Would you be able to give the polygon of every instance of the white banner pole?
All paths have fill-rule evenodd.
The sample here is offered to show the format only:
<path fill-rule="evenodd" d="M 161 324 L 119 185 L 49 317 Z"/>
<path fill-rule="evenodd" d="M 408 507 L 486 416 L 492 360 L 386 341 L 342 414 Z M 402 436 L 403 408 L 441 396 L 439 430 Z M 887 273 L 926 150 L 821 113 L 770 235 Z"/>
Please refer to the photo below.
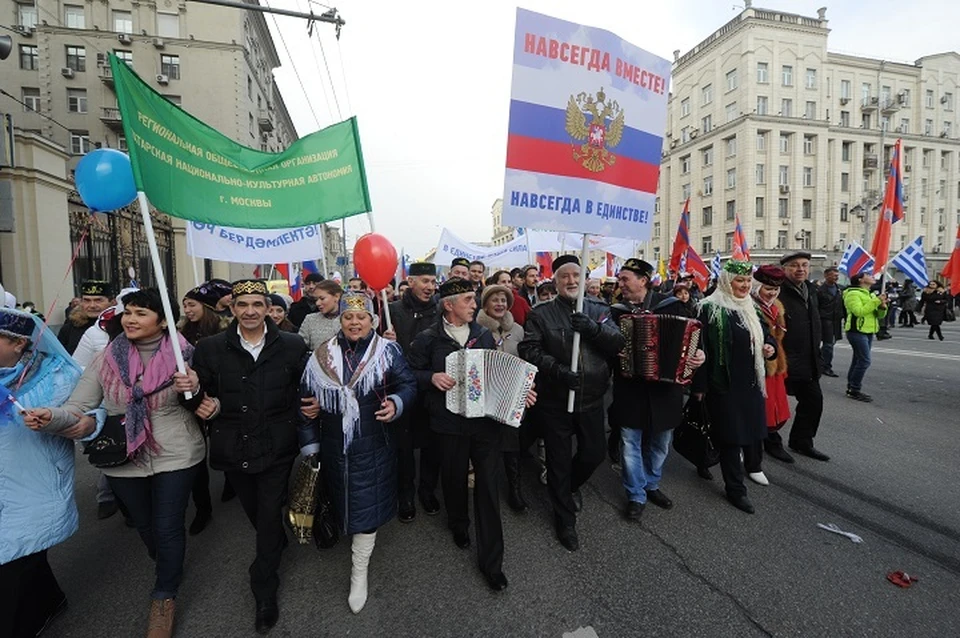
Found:
<path fill-rule="evenodd" d="M 584 305 L 586 280 L 588 276 L 588 270 L 587 261 L 589 250 L 589 235 L 584 233 L 581 251 L 581 268 L 576 305 L 576 312 L 582 312 Z M 579 369 L 579 363 L 581 344 L 581 333 L 575 331 L 573 335 L 572 354 L 572 358 L 570 368 L 572 372 L 577 373 Z M 575 406 L 575 391 L 570 390 L 568 397 L 568 402 L 567 409 L 568 413 L 573 413 Z"/>
<path fill-rule="evenodd" d="M 326 228 L 325 224 L 320 224 L 320 241 L 321 259 L 323 270 L 323 276 L 325 280 L 330 274 L 328 267 L 327 258 L 325 250 Z"/>
<path fill-rule="evenodd" d="M 179 337 L 170 301 L 169 294 L 149 211 L 149 203 L 144 192 L 138 191 L 138 200 L 150 252 L 160 293 L 161 301 L 167 323 L 168 332 L 173 350 L 178 372 L 186 374 L 186 367 L 179 341 Z M 184 395 L 188 400 L 193 398 L 193 394 L 187 391 Z"/>

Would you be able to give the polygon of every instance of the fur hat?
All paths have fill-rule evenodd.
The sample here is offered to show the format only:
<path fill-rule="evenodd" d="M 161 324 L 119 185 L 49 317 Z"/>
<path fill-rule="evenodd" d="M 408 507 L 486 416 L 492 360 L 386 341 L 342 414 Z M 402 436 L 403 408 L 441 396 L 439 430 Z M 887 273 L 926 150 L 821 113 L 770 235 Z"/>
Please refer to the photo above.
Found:
<path fill-rule="evenodd" d="M 514 294 L 511 288 L 501 285 L 491 285 L 483 288 L 481 295 L 481 307 L 485 306 L 488 299 L 493 295 L 497 293 L 504 293 L 506 296 L 508 310 L 512 309 L 514 302 Z"/>

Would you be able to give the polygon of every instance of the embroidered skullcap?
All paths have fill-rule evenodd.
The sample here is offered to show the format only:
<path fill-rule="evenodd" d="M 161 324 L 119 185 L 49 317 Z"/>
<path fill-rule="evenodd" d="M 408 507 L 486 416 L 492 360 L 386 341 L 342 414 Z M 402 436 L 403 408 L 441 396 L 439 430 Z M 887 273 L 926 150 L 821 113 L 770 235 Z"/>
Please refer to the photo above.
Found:
<path fill-rule="evenodd" d="M 462 266 L 468 268 L 470 265 L 470 261 L 463 257 L 459 257 L 452 260 L 451 264 L 451 268 L 458 266 Z"/>
<path fill-rule="evenodd" d="M 361 292 L 355 291 L 346 291 L 340 296 L 339 307 L 340 316 L 349 311 L 355 312 L 360 311 L 367 312 L 372 318 L 374 315 L 373 303 L 369 296 Z"/>
<path fill-rule="evenodd" d="M 88 279 L 81 282 L 80 289 L 81 296 L 102 296 L 110 298 L 115 297 L 115 290 L 113 286 L 110 282 L 103 280 Z"/>
<path fill-rule="evenodd" d="M 244 279 L 236 281 L 232 284 L 232 288 L 231 293 L 234 298 L 246 294 L 257 294 L 266 297 L 270 294 L 266 284 L 263 280 L 255 279 Z"/>
<path fill-rule="evenodd" d="M 224 291 L 222 287 L 212 282 L 206 282 L 188 291 L 184 296 L 185 299 L 191 299 L 211 308 L 215 309 L 218 302 L 225 294 L 229 294 L 231 291 Z"/>
<path fill-rule="evenodd" d="M 0 308 L 0 335 L 12 338 L 30 338 L 34 331 L 36 325 L 32 317 L 28 314 L 17 311 L 12 309 Z"/>
<path fill-rule="evenodd" d="M 445 298 L 451 296 L 467 293 L 473 293 L 475 292 L 470 282 L 462 278 L 454 277 L 444 282 L 439 289 L 439 294 L 440 298 Z"/>
<path fill-rule="evenodd" d="M 641 276 L 651 277 L 655 268 L 649 263 L 644 260 L 636 258 L 630 258 L 625 261 L 621 268 L 627 270 L 634 272 L 636 275 Z"/>

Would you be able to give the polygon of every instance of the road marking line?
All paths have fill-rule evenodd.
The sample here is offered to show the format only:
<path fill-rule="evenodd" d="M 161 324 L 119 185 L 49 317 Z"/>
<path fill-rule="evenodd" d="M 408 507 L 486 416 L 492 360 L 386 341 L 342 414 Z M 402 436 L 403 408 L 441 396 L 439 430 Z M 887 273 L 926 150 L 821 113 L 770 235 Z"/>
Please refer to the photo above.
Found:
<path fill-rule="evenodd" d="M 949 361 L 960 361 L 960 355 L 921 352 L 886 348 L 880 347 L 875 347 L 871 349 L 871 353 L 891 354 L 904 356 L 908 356 Z M 837 343 L 835 347 L 845 349 L 850 349 L 850 345 Z"/>

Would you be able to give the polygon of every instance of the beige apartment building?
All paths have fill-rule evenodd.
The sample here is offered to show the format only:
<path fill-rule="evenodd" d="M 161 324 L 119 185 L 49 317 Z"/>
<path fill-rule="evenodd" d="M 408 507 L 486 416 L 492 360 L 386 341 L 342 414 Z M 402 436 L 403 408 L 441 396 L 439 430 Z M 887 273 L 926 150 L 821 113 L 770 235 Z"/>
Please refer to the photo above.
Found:
<path fill-rule="evenodd" d="M 127 149 L 107 55 L 114 52 L 160 93 L 201 120 L 243 145 L 278 153 L 298 137 L 272 73 L 281 63 L 262 13 L 176 0 L 137 1 L 123 0 L 0 0 L 0 23 L 15 27 L 13 54 L 0 65 L 0 86 L 23 101 L 23 105 L 0 96 L 0 111 L 12 114 L 15 127 L 55 143 L 69 153 L 68 170 L 73 168 L 85 152 L 100 147 Z M 152 266 L 135 223 L 139 216 L 127 212 L 106 217 L 91 229 L 75 268 L 77 280 L 87 275 L 125 278 L 131 265 L 142 283 L 152 283 Z M 154 220 L 170 286 L 181 294 L 194 285 L 193 268 L 187 255 L 183 222 L 158 214 Z M 71 198 L 71 236 L 50 238 L 43 250 L 70 251 L 81 235 L 86 213 L 76 196 Z M 206 266 L 200 277 L 217 276 L 230 279 L 250 270 L 218 263 Z M 326 238 L 328 259 L 333 263 L 342 250 L 338 231 L 331 227 Z M 22 239 L 16 235 L 0 235 L 0 250 Z M 17 211 L 21 215 L 42 217 L 46 212 L 28 208 Z M 6 274 L 13 268 L 1 254 Z"/>
<path fill-rule="evenodd" d="M 836 262 L 847 240 L 870 241 L 875 227 L 893 144 L 900 137 L 903 145 L 905 220 L 894 227 L 891 249 L 896 251 L 922 233 L 930 271 L 939 270 L 950 253 L 960 216 L 960 109 L 960 54 L 953 52 L 927 55 L 910 64 L 829 52 L 826 8 L 809 17 L 755 8 L 749 0 L 742 12 L 685 54 L 675 52 L 668 120 L 651 248 L 653 259 L 669 254 L 685 200 L 690 197 L 691 242 L 707 262 L 718 249 L 724 257 L 730 255 L 736 213 L 755 254 L 775 254 L 803 247 Z"/>

